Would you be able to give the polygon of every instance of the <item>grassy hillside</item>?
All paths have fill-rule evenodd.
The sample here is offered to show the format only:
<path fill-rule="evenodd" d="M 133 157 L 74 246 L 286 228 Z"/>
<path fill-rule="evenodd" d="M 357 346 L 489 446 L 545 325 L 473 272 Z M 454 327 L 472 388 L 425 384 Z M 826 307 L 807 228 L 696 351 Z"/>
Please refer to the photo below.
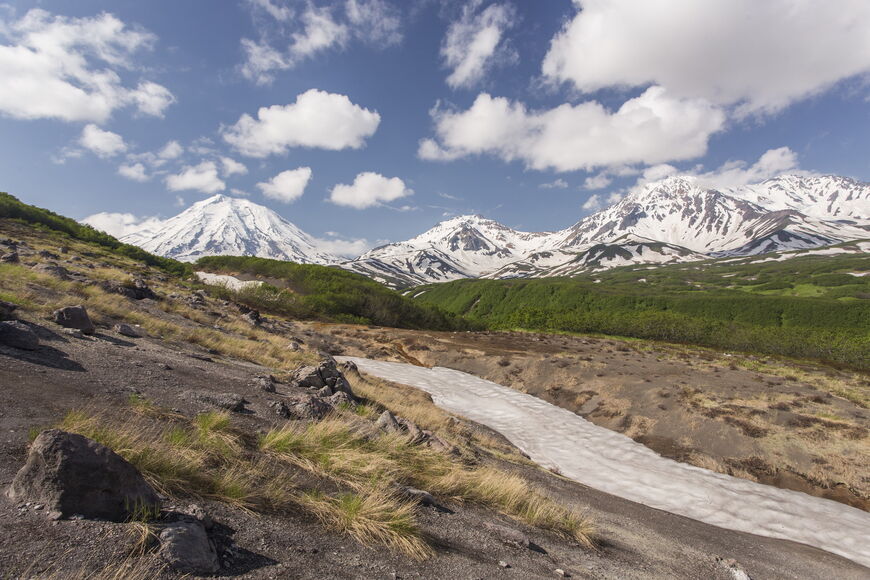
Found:
<path fill-rule="evenodd" d="M 244 257 L 214 256 L 199 259 L 195 268 L 217 273 L 242 274 L 263 278 L 268 283 L 232 294 L 233 298 L 259 310 L 293 318 L 325 318 L 331 320 L 402 328 L 447 330 L 468 328 L 469 324 L 461 318 L 434 306 L 417 303 L 386 287 L 361 275 L 336 268 L 316 265 L 306 265 L 262 258 Z"/>
<path fill-rule="evenodd" d="M 174 260 L 153 255 L 135 246 L 123 243 L 111 236 L 67 217 L 62 216 L 48 210 L 23 203 L 15 197 L 5 192 L 0 192 L 0 218 L 14 219 L 35 226 L 54 231 L 64 233 L 76 240 L 93 243 L 111 250 L 115 253 L 147 264 L 177 275 L 189 275 L 191 271 L 188 265 Z"/>
<path fill-rule="evenodd" d="M 584 277 L 529 280 L 465 280 L 417 288 L 412 293 L 418 303 L 438 306 L 493 328 L 516 328 L 550 331 L 592 332 L 702 345 L 726 349 L 825 360 L 861 368 L 870 368 L 870 277 L 848 274 L 870 269 L 870 255 L 853 256 L 809 256 L 782 262 L 749 263 L 750 261 L 674 265 L 651 270 L 630 267 Z"/>

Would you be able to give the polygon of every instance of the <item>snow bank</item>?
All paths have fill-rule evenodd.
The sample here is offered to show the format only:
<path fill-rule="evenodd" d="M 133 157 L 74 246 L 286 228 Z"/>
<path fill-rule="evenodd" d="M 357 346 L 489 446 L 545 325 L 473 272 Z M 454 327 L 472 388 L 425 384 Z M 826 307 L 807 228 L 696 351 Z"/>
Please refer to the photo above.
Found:
<path fill-rule="evenodd" d="M 262 281 L 243 281 L 233 276 L 216 274 L 205 272 L 195 272 L 195 274 L 203 283 L 211 285 L 222 286 L 234 291 L 238 291 L 248 287 L 261 285 Z"/>
<path fill-rule="evenodd" d="M 667 459 L 623 435 L 595 425 L 571 412 L 531 396 L 462 372 L 438 367 L 430 369 L 403 364 L 348 357 L 339 357 L 355 362 L 361 371 L 385 379 L 419 388 L 430 394 L 438 406 L 498 431 L 542 466 L 558 469 L 561 474 L 596 489 L 649 506 L 724 528 L 808 544 L 845 557 L 870 567 L 870 514 L 836 502 L 735 478 Z"/>

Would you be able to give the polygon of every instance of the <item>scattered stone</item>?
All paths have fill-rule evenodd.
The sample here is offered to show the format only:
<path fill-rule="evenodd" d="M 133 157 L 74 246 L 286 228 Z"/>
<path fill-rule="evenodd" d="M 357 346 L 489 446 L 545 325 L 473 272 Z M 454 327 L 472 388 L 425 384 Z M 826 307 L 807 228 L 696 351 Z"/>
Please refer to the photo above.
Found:
<path fill-rule="evenodd" d="M 262 321 L 260 313 L 256 310 L 253 309 L 242 315 L 242 319 L 246 322 L 254 326 L 260 325 Z"/>
<path fill-rule="evenodd" d="M 60 325 L 69 328 L 77 329 L 81 331 L 85 334 L 93 334 L 95 331 L 95 327 L 91 321 L 84 306 L 79 305 L 77 306 L 71 306 L 62 308 L 54 312 L 54 321 Z"/>
<path fill-rule="evenodd" d="M 208 404 L 234 412 L 241 412 L 245 411 L 245 406 L 248 402 L 242 397 L 234 393 L 216 393 L 209 391 L 186 391 L 182 394 L 187 398 L 199 402 Z"/>
<path fill-rule="evenodd" d="M 12 313 L 17 309 L 17 305 L 13 303 L 5 301 L 0 300 L 0 320 L 7 320 L 12 318 Z"/>
<path fill-rule="evenodd" d="M 716 564 L 720 567 L 728 571 L 732 579 L 733 580 L 751 580 L 751 578 L 737 561 L 731 558 L 726 559 L 718 556 L 716 558 Z"/>
<path fill-rule="evenodd" d="M 327 399 L 332 406 L 337 408 L 343 406 L 352 408 L 356 406 L 356 402 L 346 393 L 341 391 L 335 393 Z"/>
<path fill-rule="evenodd" d="M 299 343 L 295 342 L 296 341 L 291 341 L 286 348 L 292 352 L 296 352 L 300 350 L 301 347 L 300 347 Z"/>
<path fill-rule="evenodd" d="M 419 443 L 425 440 L 425 435 L 414 422 L 404 418 L 397 418 L 397 421 L 403 430 L 407 432 L 412 443 Z"/>
<path fill-rule="evenodd" d="M 404 487 L 402 491 L 408 498 L 415 500 L 421 505 L 428 506 L 439 507 L 437 501 L 433 495 L 426 491 L 410 487 Z"/>
<path fill-rule="evenodd" d="M 23 350 L 36 350 L 39 346 L 39 340 L 35 332 L 27 325 L 19 321 L 8 321 L 4 322 L 0 322 L 0 344 Z"/>
<path fill-rule="evenodd" d="M 562 569 L 558 569 L 558 568 L 554 570 L 554 572 L 555 574 L 562 577 L 568 577 L 567 573 Z"/>
<path fill-rule="evenodd" d="M 59 256 L 46 250 L 40 250 L 38 253 L 39 256 L 43 258 L 55 260 L 59 259 Z"/>
<path fill-rule="evenodd" d="M 273 377 L 270 375 L 258 375 L 253 379 L 254 386 L 265 392 L 270 393 L 275 393 L 276 389 Z"/>
<path fill-rule="evenodd" d="M 84 334 L 81 330 L 69 328 L 65 328 L 62 332 L 67 335 L 74 338 L 82 339 L 86 338 Z"/>
<path fill-rule="evenodd" d="M 15 251 L 0 255 L 0 263 L 9 263 L 16 264 L 20 262 L 19 254 Z"/>
<path fill-rule="evenodd" d="M 287 405 L 282 401 L 271 401 L 267 404 L 279 417 L 287 419 L 291 417 L 291 412 Z"/>
<path fill-rule="evenodd" d="M 133 300 L 156 299 L 157 295 L 153 291 L 142 279 L 136 278 L 130 282 L 122 283 L 114 281 L 105 281 L 100 284 L 101 288 L 107 292 L 122 295 Z"/>
<path fill-rule="evenodd" d="M 501 541 L 506 544 L 518 547 L 530 549 L 533 544 L 528 537 L 520 531 L 509 527 L 493 523 L 485 523 L 484 527 Z"/>
<path fill-rule="evenodd" d="M 160 510 L 160 501 L 156 493 L 133 465 L 100 443 L 79 435 L 55 429 L 41 432 L 31 446 L 26 464 L 16 475 L 8 494 L 13 501 L 28 500 L 46 505 L 50 511 L 62 517 L 80 516 L 115 521 L 124 521 L 139 513 Z"/>
<path fill-rule="evenodd" d="M 124 336 L 135 338 L 141 338 L 142 334 L 141 330 L 131 325 L 124 323 L 119 323 L 114 326 L 114 330 L 120 334 Z"/>
<path fill-rule="evenodd" d="M 307 420 L 320 420 L 333 410 L 332 406 L 321 398 L 311 395 L 302 395 L 294 398 L 289 401 L 288 408 L 289 413 L 292 418 Z"/>
<path fill-rule="evenodd" d="M 216 573 L 220 570 L 220 566 L 215 548 L 208 535 L 203 523 L 198 521 L 179 521 L 167 525 L 161 532 L 159 537 L 161 545 L 158 554 L 175 570 L 182 573 L 199 575 Z"/>
<path fill-rule="evenodd" d="M 512 567 L 506 561 L 500 560 L 498 563 L 499 566 L 506 569 Z"/>
<path fill-rule="evenodd" d="M 54 263 L 48 262 L 40 263 L 33 267 L 33 271 L 51 276 L 63 280 L 71 280 L 70 272 L 65 268 Z"/>
<path fill-rule="evenodd" d="M 375 423 L 376 427 L 385 432 L 390 433 L 401 432 L 401 427 L 396 418 L 389 410 L 385 410 L 379 417 Z"/>
<path fill-rule="evenodd" d="M 358 367 L 354 362 L 350 361 L 345 361 L 341 366 L 342 372 L 347 373 L 358 373 Z"/>
<path fill-rule="evenodd" d="M 67 246 L 62 246 L 58 248 L 58 252 L 62 254 L 65 254 L 69 252 L 69 247 Z"/>
<path fill-rule="evenodd" d="M 453 445 L 431 431 L 424 430 L 422 431 L 426 444 L 432 449 L 443 453 L 452 454 L 458 454 L 459 450 Z"/>

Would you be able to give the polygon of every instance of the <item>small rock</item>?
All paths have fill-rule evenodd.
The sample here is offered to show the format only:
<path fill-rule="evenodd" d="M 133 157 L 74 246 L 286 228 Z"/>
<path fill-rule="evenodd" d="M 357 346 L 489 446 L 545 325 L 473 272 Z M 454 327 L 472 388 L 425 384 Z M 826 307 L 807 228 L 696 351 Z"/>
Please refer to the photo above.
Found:
<path fill-rule="evenodd" d="M 84 333 L 81 330 L 69 328 L 63 329 L 63 333 L 74 338 L 84 339 L 85 337 Z"/>
<path fill-rule="evenodd" d="M 328 398 L 329 403 L 334 407 L 346 406 L 352 408 L 356 406 L 356 402 L 346 393 L 341 391 L 335 393 Z"/>
<path fill-rule="evenodd" d="M 261 390 L 268 393 L 275 393 L 276 389 L 275 384 L 273 378 L 269 375 L 260 375 L 255 377 L 253 381 L 255 386 Z"/>
<path fill-rule="evenodd" d="M 200 575 L 207 574 L 214 574 L 220 570 L 220 566 L 215 548 L 208 536 L 204 525 L 198 521 L 193 522 L 182 521 L 169 524 L 160 533 L 160 544 L 159 555 L 175 570 L 183 573 Z"/>
<path fill-rule="evenodd" d="M 492 523 L 485 523 L 484 527 L 501 541 L 511 546 L 526 548 L 530 548 L 532 544 L 529 538 L 520 531 L 513 528 Z"/>
<path fill-rule="evenodd" d="M 184 391 L 183 396 L 188 399 L 208 404 L 234 412 L 244 412 L 247 401 L 242 397 L 234 393 L 216 393 L 209 391 Z"/>
<path fill-rule="evenodd" d="M 39 340 L 35 332 L 27 325 L 19 321 L 8 321 L 4 322 L 0 322 L 0 344 L 23 350 L 36 350 L 39 346 Z"/>
<path fill-rule="evenodd" d="M 290 410 L 286 404 L 282 401 L 272 401 L 267 404 L 278 416 L 285 419 L 290 418 L 291 414 Z"/>
<path fill-rule="evenodd" d="M 506 561 L 500 560 L 498 563 L 499 566 L 506 569 L 512 567 Z"/>
<path fill-rule="evenodd" d="M 327 385 L 316 391 L 316 395 L 322 398 L 328 398 L 332 396 L 334 392 L 330 386 Z"/>
<path fill-rule="evenodd" d="M 13 303 L 0 300 L 0 320 L 7 320 L 12 318 L 12 313 L 17 309 L 17 305 Z"/>
<path fill-rule="evenodd" d="M 401 427 L 396 418 L 389 410 L 385 410 L 375 422 L 376 427 L 385 432 L 391 433 L 401 432 Z"/>
<path fill-rule="evenodd" d="M 100 285 L 106 292 L 118 294 L 122 295 L 133 300 L 156 299 L 156 295 L 142 279 L 138 278 L 131 281 L 123 283 L 112 281 L 105 281 Z"/>
<path fill-rule="evenodd" d="M 309 366 L 303 366 L 294 371 L 291 377 L 293 383 L 301 387 L 319 389 L 326 385 L 317 367 Z"/>
<path fill-rule="evenodd" d="M 31 446 L 25 466 L 17 473 L 9 490 L 9 496 L 14 501 L 30 500 L 48 506 L 49 510 L 63 517 L 77 515 L 114 521 L 125 521 L 138 510 L 157 511 L 161 507 L 158 496 L 134 466 L 105 446 L 85 437 L 55 429 L 41 432 Z"/>
<path fill-rule="evenodd" d="M 181 513 L 186 514 L 201 522 L 207 531 L 212 529 L 214 524 L 213 518 L 207 513 L 203 507 L 198 504 L 192 504 L 181 510 Z"/>
<path fill-rule="evenodd" d="M 321 398 L 311 395 L 302 395 L 292 398 L 289 402 L 288 409 L 291 417 L 298 419 L 311 420 L 320 420 L 333 410 L 333 407 Z"/>
<path fill-rule="evenodd" d="M 397 418 L 398 422 L 404 431 L 406 431 L 409 436 L 412 443 L 419 443 L 425 440 L 427 438 L 424 434 L 414 422 L 404 418 Z"/>
<path fill-rule="evenodd" d="M 11 263 L 16 264 L 20 262 L 19 254 L 14 251 L 1 255 L 0 258 L 0 263 Z"/>
<path fill-rule="evenodd" d="M 566 577 L 568 577 L 567 576 L 566 572 L 562 569 L 558 569 L 558 568 L 554 570 L 554 573 L 559 576 Z"/>
<path fill-rule="evenodd" d="M 77 306 L 71 306 L 62 308 L 54 312 L 54 321 L 58 324 L 65 327 L 81 330 L 85 334 L 93 334 L 95 331 L 95 327 L 91 321 L 84 306 L 79 305 Z"/>
<path fill-rule="evenodd" d="M 55 260 L 59 259 L 59 256 L 50 252 L 46 250 L 40 250 L 38 253 L 39 256 L 43 258 Z"/>
<path fill-rule="evenodd" d="M 125 323 L 119 323 L 114 326 L 114 330 L 120 334 L 124 336 L 135 338 L 141 338 L 142 336 L 140 329 Z"/>
<path fill-rule="evenodd" d="M 255 310 L 250 310 L 250 311 L 242 315 L 242 319 L 250 324 L 255 326 L 260 325 L 262 321 L 259 311 Z"/>
<path fill-rule="evenodd" d="M 299 351 L 301 347 L 300 347 L 299 343 L 291 341 L 287 346 L 287 349 L 293 352 Z"/>
<path fill-rule="evenodd" d="M 437 507 L 438 505 L 437 501 L 433 495 L 426 491 L 410 487 L 406 487 L 401 491 L 408 497 L 415 500 L 422 505 L 427 506 L 432 506 Z"/>
<path fill-rule="evenodd" d="M 38 264 L 32 268 L 36 272 L 49 275 L 62 280 L 71 280 L 70 272 L 65 268 L 54 263 L 46 262 Z"/>

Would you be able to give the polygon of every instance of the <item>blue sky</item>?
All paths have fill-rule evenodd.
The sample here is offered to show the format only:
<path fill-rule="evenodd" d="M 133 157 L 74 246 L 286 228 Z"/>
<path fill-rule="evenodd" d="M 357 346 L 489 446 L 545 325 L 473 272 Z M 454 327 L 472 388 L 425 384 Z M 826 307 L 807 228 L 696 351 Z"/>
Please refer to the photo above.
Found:
<path fill-rule="evenodd" d="M 0 189 L 77 219 L 102 212 L 99 224 L 119 235 L 144 220 L 168 217 L 215 193 L 246 196 L 279 212 L 334 250 L 352 253 L 380 241 L 410 238 L 452 214 L 480 213 L 516 228 L 534 231 L 564 228 L 640 184 L 675 172 L 701 174 L 712 184 L 727 187 L 796 171 L 840 174 L 870 180 L 870 6 L 865 0 L 822 1 L 680 0 L 413 1 L 403 0 L 79 1 L 14 2 L 0 6 L 0 175 Z"/>

